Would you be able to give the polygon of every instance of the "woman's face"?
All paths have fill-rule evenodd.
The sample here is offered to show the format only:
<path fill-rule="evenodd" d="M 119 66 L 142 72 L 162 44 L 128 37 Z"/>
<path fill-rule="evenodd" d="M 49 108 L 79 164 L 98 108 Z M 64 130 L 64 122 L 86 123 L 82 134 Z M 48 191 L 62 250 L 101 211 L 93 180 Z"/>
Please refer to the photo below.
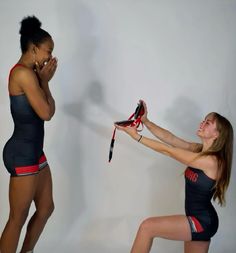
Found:
<path fill-rule="evenodd" d="M 212 113 L 210 114 L 208 114 L 205 119 L 201 122 L 197 131 L 197 135 L 202 138 L 209 139 L 213 138 L 214 139 L 218 137 L 218 132 L 216 124 L 216 119 L 215 121 L 214 114 Z"/>
<path fill-rule="evenodd" d="M 39 45 L 39 47 L 36 47 L 36 52 L 35 61 L 38 62 L 38 63 L 41 69 L 52 57 L 52 52 L 54 47 L 54 43 L 52 39 L 49 38 Z"/>

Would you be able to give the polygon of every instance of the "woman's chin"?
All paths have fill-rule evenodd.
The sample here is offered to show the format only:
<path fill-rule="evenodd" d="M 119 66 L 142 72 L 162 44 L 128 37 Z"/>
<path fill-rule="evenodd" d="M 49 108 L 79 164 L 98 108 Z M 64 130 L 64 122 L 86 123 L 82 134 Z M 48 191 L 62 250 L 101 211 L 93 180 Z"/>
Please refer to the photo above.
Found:
<path fill-rule="evenodd" d="M 196 133 L 198 137 L 201 137 L 202 135 L 200 130 L 199 131 L 198 129 Z"/>

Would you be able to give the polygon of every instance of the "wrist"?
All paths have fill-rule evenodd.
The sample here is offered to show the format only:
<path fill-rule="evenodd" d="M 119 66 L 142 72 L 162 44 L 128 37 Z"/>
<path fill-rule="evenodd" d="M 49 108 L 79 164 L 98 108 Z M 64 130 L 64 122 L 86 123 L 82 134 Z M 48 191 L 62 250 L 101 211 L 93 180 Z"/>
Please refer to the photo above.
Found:
<path fill-rule="evenodd" d="M 133 135 L 133 139 L 137 141 L 138 142 L 140 142 L 143 136 L 139 134 L 138 134 L 134 136 Z"/>
<path fill-rule="evenodd" d="M 137 142 L 140 142 L 143 137 L 142 135 L 139 135 L 139 139 L 138 137 Z"/>
<path fill-rule="evenodd" d="M 147 118 L 143 120 L 142 119 L 142 123 L 145 125 L 149 123 L 151 121 Z"/>

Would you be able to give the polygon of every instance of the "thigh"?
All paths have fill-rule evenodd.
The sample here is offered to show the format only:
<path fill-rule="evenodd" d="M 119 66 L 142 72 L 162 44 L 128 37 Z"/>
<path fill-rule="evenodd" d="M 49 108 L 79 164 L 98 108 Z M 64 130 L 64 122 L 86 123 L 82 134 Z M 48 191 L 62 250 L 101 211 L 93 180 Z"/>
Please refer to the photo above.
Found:
<path fill-rule="evenodd" d="M 48 165 L 40 171 L 38 175 L 38 179 L 36 192 L 34 198 L 34 200 L 36 208 L 40 208 L 53 205 L 53 195 L 52 178 L 50 169 Z"/>
<path fill-rule="evenodd" d="M 184 243 L 184 253 L 207 253 L 209 248 L 210 242 L 211 241 L 189 241 Z"/>
<path fill-rule="evenodd" d="M 38 179 L 38 175 L 30 175 L 32 176 L 12 177 L 10 179 L 9 192 L 9 196 L 10 208 L 11 212 L 26 211 L 28 210 L 34 197 L 36 192 Z"/>
<path fill-rule="evenodd" d="M 149 234 L 153 237 L 159 237 L 172 240 L 190 241 L 191 239 L 191 232 L 190 228 L 189 223 L 186 216 L 184 215 L 176 215 L 172 216 L 168 216 L 158 217 L 149 218 L 143 222 L 143 226 L 147 229 Z"/>

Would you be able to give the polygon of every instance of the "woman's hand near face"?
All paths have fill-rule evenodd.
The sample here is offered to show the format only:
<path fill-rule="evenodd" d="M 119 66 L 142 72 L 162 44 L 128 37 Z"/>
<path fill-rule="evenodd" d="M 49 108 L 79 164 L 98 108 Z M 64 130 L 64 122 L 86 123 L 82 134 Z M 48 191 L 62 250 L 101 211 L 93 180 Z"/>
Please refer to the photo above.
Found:
<path fill-rule="evenodd" d="M 38 63 L 36 63 L 36 71 L 37 75 L 41 82 L 49 82 L 52 78 L 53 77 L 57 67 L 57 58 L 54 57 L 50 59 L 47 64 L 40 68 L 40 67 Z"/>

